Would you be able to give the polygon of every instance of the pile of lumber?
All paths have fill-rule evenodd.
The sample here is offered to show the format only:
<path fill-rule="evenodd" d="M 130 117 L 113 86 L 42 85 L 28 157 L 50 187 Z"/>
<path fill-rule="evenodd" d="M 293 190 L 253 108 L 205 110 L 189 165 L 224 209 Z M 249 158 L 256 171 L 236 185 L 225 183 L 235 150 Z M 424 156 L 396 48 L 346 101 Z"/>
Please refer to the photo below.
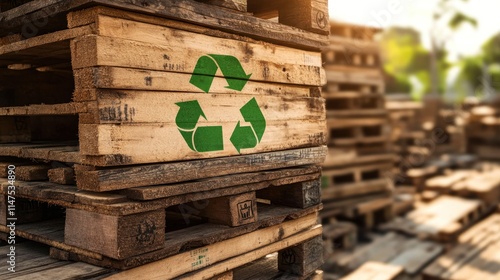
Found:
<path fill-rule="evenodd" d="M 285 5 L 260 1 L 138 1 L 118 0 L 48 1 L 36 0 L 0 13 L 0 178 L 0 224 L 1 238 L 8 239 L 10 219 L 16 218 L 16 236 L 50 246 L 50 257 L 65 261 L 76 261 L 112 269 L 110 279 L 137 278 L 231 279 L 239 267 L 255 260 L 252 270 L 260 269 L 263 275 L 282 275 L 283 279 L 315 279 L 322 262 L 322 229 L 318 219 L 321 202 L 321 165 L 327 153 L 325 103 L 320 93 L 324 78 L 320 49 L 326 45 L 329 30 L 326 0 L 300 1 Z M 15 174 L 15 211 L 6 211 L 6 205 L 11 205 L 10 186 Z M 271 253 L 278 253 L 274 259 L 258 260 Z"/>
<path fill-rule="evenodd" d="M 384 95 L 385 87 L 382 71 L 380 52 L 378 44 L 374 38 L 379 29 L 337 22 L 330 22 L 330 44 L 322 50 L 327 80 L 323 92 L 326 102 L 328 136 L 328 155 L 323 167 L 323 185 L 322 196 L 324 208 L 321 214 L 325 228 L 324 237 L 327 245 L 326 252 L 337 249 L 345 243 L 343 235 L 333 234 L 338 220 L 352 222 L 359 226 L 358 230 L 367 231 L 379 223 L 389 220 L 392 216 L 392 180 L 385 175 L 392 170 L 394 158 L 391 147 L 388 115 Z"/>
<path fill-rule="evenodd" d="M 500 144 L 500 103 L 498 98 L 490 100 L 471 104 L 465 108 L 467 113 L 466 124 L 467 148 L 469 152 L 477 154 L 481 158 L 487 160 L 499 160 Z"/>

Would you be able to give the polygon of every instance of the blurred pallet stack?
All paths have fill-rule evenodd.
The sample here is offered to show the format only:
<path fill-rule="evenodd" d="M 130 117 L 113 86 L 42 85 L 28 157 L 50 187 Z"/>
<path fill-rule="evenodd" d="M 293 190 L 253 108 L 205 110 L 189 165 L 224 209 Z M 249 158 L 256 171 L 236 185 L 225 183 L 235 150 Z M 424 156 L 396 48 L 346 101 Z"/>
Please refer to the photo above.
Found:
<path fill-rule="evenodd" d="M 327 80 L 323 93 L 326 100 L 327 118 L 327 125 L 329 136 L 328 145 L 329 149 L 327 158 L 323 166 L 323 189 L 322 196 L 324 208 L 321 214 L 325 227 L 324 238 L 334 247 L 338 249 L 337 240 L 329 236 L 337 237 L 325 229 L 336 230 L 334 224 L 340 219 L 354 222 L 364 229 L 371 229 L 375 224 L 389 220 L 392 216 L 392 189 L 391 178 L 386 175 L 392 170 L 394 158 L 391 148 L 388 113 L 385 107 L 384 87 L 378 43 L 374 41 L 375 34 L 381 30 L 336 22 L 330 22 L 330 45 L 323 49 L 323 59 Z"/>
<path fill-rule="evenodd" d="M 500 160 L 500 102 L 498 98 L 491 100 L 466 104 L 466 108 L 464 108 L 467 113 L 466 122 L 466 126 L 467 148 L 468 152 L 477 154 L 480 158 L 488 160 Z"/>
<path fill-rule="evenodd" d="M 1 195 L 0 229 L 5 239 L 10 231 L 7 222 L 16 217 L 16 236 L 49 245 L 51 257 L 67 261 L 79 261 L 124 272 L 111 271 L 111 279 L 135 278 L 232 279 L 239 267 L 253 261 L 253 269 L 284 279 L 304 279 L 321 277 L 317 270 L 322 264 L 322 229 L 317 219 L 320 211 L 321 165 L 326 155 L 325 102 L 320 93 L 324 78 L 320 49 L 327 44 L 328 24 L 327 1 L 319 0 L 268 3 L 260 0 L 194 1 L 134 1 L 120 0 L 48 1 L 36 0 L 0 13 L 0 169 Z M 14 171 L 16 183 L 14 209 L 8 195 Z M 277 251 L 274 259 L 258 260 Z"/>

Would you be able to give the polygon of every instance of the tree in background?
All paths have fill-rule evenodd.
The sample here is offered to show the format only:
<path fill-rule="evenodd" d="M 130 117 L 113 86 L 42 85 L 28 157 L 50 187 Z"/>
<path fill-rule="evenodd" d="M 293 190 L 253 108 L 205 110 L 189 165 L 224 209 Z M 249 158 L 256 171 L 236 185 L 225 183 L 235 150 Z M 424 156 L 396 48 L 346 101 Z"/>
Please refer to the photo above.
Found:
<path fill-rule="evenodd" d="M 469 24 L 476 28 L 478 22 L 458 9 L 457 4 L 460 2 L 468 2 L 468 0 L 440 0 L 437 5 L 433 15 L 433 24 L 432 29 L 430 32 L 431 40 L 430 63 L 431 87 L 431 93 L 437 94 L 439 93 L 443 93 L 446 86 L 446 74 L 450 64 L 447 63 L 447 59 L 446 44 L 450 39 L 454 32 L 458 30 L 463 24 Z"/>

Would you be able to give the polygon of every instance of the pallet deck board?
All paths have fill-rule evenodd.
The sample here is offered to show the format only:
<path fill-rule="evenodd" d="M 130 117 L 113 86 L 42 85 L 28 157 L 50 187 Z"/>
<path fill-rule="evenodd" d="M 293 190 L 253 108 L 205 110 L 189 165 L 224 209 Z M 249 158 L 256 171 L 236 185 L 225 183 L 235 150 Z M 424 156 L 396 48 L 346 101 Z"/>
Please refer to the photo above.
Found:
<path fill-rule="evenodd" d="M 258 39 L 263 39 L 303 48 L 318 49 L 327 44 L 327 36 L 309 32 L 296 28 L 254 17 L 247 14 L 229 9 L 214 8 L 214 6 L 194 1 L 177 1 L 166 4 L 156 0 L 149 1 L 146 6 L 134 1 L 120 0 L 81 0 L 69 2 L 58 0 L 49 2 L 43 1 L 35 1 L 0 14 L 3 19 L 1 27 L 4 32 L 0 32 L 0 36 L 5 36 L 9 32 L 20 33 L 22 24 L 27 18 L 31 20 L 43 20 L 43 18 L 50 18 L 49 24 L 43 29 L 52 30 L 63 27 L 66 23 L 64 17 L 60 16 L 70 11 L 85 7 L 100 5 L 130 10 L 160 17 L 171 18 L 244 35 Z M 322 5 L 321 9 L 325 9 L 327 5 Z M 297 36 L 301 40 L 296 40 Z"/>

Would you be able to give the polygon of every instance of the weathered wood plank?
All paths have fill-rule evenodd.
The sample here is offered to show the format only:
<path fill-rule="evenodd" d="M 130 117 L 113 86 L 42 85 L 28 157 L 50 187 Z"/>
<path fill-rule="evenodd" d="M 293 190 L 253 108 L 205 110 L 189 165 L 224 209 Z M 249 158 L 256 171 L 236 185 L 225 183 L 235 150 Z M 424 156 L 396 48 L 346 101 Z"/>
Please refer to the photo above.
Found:
<path fill-rule="evenodd" d="M 165 237 L 165 210 L 159 210 L 126 216 L 113 216 L 100 214 L 74 209 L 66 209 L 66 220 L 64 234 L 64 242 L 69 245 L 74 246 L 117 259 L 123 259 L 162 248 Z M 88 222 L 92 225 L 90 228 Z"/>
<path fill-rule="evenodd" d="M 71 167 L 62 167 L 60 168 L 51 168 L 48 172 L 48 177 L 50 182 L 58 184 L 68 185 L 72 185 L 76 184 L 74 169 Z"/>
<path fill-rule="evenodd" d="M 115 279 L 121 279 L 124 277 L 139 277 L 146 273 L 151 277 L 162 277 L 167 275 L 170 277 L 176 277 L 186 273 L 206 267 L 211 264 L 226 260 L 230 258 L 245 254 L 253 253 L 259 257 L 265 256 L 269 250 L 264 250 L 270 245 L 275 248 L 270 253 L 279 250 L 286 246 L 294 245 L 321 234 L 321 226 L 303 231 L 307 228 L 297 224 L 300 220 L 286 222 L 281 225 L 260 230 L 241 236 L 174 256 L 148 265 L 140 268 L 127 270 L 109 278 L 110 280 Z M 227 263 L 221 263 L 199 272 L 209 278 L 221 273 L 221 265 L 227 267 Z M 190 275 L 191 279 L 200 279 L 195 275 Z M 256 258 L 245 258 L 245 263 Z M 235 262 L 231 262 L 236 267 L 242 265 Z M 278 231 L 283 233 L 277 235 Z"/>
<path fill-rule="evenodd" d="M 92 170 L 82 170 L 76 169 L 77 185 L 82 190 L 102 191 L 171 183 L 200 179 L 224 175 L 258 171 L 304 165 L 322 163 L 326 154 L 326 147 L 300 149 L 277 152 L 271 152 L 245 156 L 246 155 L 220 159 L 215 159 L 197 160 L 186 162 L 160 164 L 138 167 L 127 167 L 114 169 Z M 198 170 L 198 172 L 179 172 L 182 170 Z"/>
<path fill-rule="evenodd" d="M 118 24 L 111 29 L 119 34 L 89 35 L 75 39 L 72 43 L 72 65 L 74 69 L 97 66 L 113 66 L 186 73 L 191 74 L 196 66 L 198 59 L 212 53 L 233 56 L 239 60 L 247 76 L 251 74 L 249 80 L 315 86 L 319 86 L 323 84 L 321 77 L 321 57 L 319 53 L 302 51 L 269 44 L 264 45 L 260 44 L 244 43 L 235 40 L 214 38 L 193 33 L 169 29 L 151 31 L 151 35 L 147 37 L 139 33 L 140 38 L 134 38 L 135 31 L 123 30 L 126 35 L 120 35 L 118 26 L 127 26 Z M 148 37 L 154 38 L 148 42 L 136 41 Z M 149 30 L 148 26 L 142 27 L 138 25 L 137 30 Z M 230 72 L 226 78 L 241 79 L 242 77 L 231 76 Z M 132 26 L 142 24 L 135 22 L 127 23 Z M 271 62 L 278 61 L 282 60 L 279 64 Z M 165 34 L 167 40 L 160 34 Z"/>
<path fill-rule="evenodd" d="M 95 68 L 86 68 L 74 70 L 76 88 L 82 89 L 75 93 L 75 100 L 97 100 L 97 93 L 100 91 L 90 90 L 83 90 L 89 88 L 142 90 L 165 91 L 192 92 L 198 92 L 202 93 L 203 91 L 189 83 L 191 75 L 184 73 L 180 73 L 137 69 L 114 67 L 97 67 Z M 305 97 L 319 97 L 308 86 L 299 86 L 249 81 L 239 94 Z M 224 94 L 234 94 L 234 90 L 226 88 L 228 82 L 223 78 L 219 77 L 215 77 L 211 89 L 211 93 Z"/>

